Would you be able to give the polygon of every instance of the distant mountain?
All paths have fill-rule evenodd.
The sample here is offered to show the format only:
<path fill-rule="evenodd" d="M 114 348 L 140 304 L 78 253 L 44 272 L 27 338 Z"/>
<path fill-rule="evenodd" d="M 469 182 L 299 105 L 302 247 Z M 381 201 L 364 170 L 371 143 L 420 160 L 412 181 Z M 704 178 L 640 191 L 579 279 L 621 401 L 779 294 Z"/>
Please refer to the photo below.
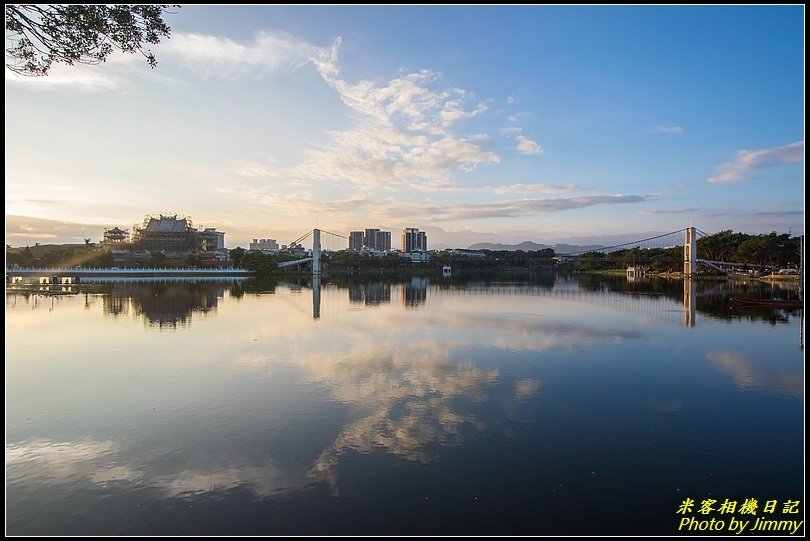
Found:
<path fill-rule="evenodd" d="M 536 251 L 551 248 L 558 254 L 574 253 L 593 250 L 598 250 L 605 247 L 601 245 L 585 245 L 585 246 L 566 244 L 556 244 L 552 245 L 542 244 L 531 241 L 524 241 L 518 244 L 507 244 L 487 242 L 477 243 L 472 245 L 467 249 L 476 250 L 509 251 Z"/>
<path fill-rule="evenodd" d="M 510 244 L 487 242 L 481 242 L 470 245 L 468 249 L 473 250 L 511 251 L 523 250 L 524 251 L 536 251 L 552 247 L 545 244 L 541 244 L 531 241 L 524 241 L 518 244 Z"/>

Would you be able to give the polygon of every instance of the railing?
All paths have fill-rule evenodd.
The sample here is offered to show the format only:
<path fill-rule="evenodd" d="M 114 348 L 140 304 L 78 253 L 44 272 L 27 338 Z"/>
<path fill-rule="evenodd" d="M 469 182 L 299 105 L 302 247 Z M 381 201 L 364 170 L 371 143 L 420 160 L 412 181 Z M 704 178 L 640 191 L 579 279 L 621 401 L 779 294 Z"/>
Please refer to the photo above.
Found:
<path fill-rule="evenodd" d="M 244 269 L 232 267 L 178 267 L 167 268 L 155 267 L 151 268 L 133 267 L 124 267 L 118 268 L 102 267 L 100 268 L 92 267 L 37 268 L 33 267 L 6 268 L 6 274 L 36 274 L 49 275 L 70 274 L 74 275 L 87 274 L 152 274 L 156 273 L 175 274 L 215 274 L 246 273 L 251 272 Z"/>

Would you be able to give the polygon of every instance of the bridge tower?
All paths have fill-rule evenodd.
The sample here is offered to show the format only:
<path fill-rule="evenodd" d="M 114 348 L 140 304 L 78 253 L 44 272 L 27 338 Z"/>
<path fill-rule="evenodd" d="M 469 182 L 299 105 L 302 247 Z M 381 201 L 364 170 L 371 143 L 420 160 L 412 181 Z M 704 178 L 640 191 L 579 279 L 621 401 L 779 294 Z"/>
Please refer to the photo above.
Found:
<path fill-rule="evenodd" d="M 684 276 L 690 276 L 694 274 L 697 266 L 696 259 L 697 252 L 696 245 L 696 236 L 695 227 L 690 226 L 684 230 L 685 234 L 683 258 L 683 272 Z"/>
<path fill-rule="evenodd" d="M 317 228 L 313 230 L 312 266 L 312 272 L 313 276 L 320 276 L 321 272 L 320 257 L 321 246 L 320 239 L 320 235 L 321 231 Z"/>

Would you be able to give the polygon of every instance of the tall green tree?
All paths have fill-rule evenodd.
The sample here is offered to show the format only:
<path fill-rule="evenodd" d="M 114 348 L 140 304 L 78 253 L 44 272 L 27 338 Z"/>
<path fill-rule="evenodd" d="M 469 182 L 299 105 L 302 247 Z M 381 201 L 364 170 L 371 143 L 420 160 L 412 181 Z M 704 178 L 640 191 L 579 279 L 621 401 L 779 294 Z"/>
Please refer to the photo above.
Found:
<path fill-rule="evenodd" d="M 229 256 L 233 261 L 234 267 L 241 267 L 243 263 L 243 260 L 245 256 L 246 252 L 242 247 L 237 247 L 229 250 Z"/>
<path fill-rule="evenodd" d="M 47 74 L 53 63 L 80 64 L 97 64 L 104 61 L 116 49 L 131 53 L 140 52 L 153 69 L 158 63 L 153 53 L 145 47 L 149 44 L 156 44 L 170 35 L 170 28 L 163 19 L 164 13 L 170 13 L 180 5 L 5 5 L 6 41 L 11 44 L 6 48 L 7 68 L 16 73 L 29 76 L 42 76 Z"/>
<path fill-rule="evenodd" d="M 264 253 L 258 251 L 256 252 L 249 252 L 244 256 L 243 261 L 244 268 L 252 271 L 260 275 L 274 274 L 278 269 L 276 261 L 270 256 L 264 254 Z"/>

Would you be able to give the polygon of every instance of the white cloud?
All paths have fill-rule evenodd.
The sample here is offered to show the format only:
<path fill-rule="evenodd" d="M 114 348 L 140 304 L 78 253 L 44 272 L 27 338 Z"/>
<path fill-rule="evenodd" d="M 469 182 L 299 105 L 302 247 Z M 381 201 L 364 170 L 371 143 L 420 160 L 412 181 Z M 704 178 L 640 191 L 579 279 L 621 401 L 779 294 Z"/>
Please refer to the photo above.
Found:
<path fill-rule="evenodd" d="M 81 66 L 64 67 L 60 65 L 52 67 L 48 76 L 35 77 L 19 75 L 6 70 L 6 83 L 25 85 L 34 88 L 73 88 L 90 91 L 107 90 L 112 90 L 120 87 L 120 81 L 112 73 L 98 70 L 93 71 L 92 68 Z"/>
<path fill-rule="evenodd" d="M 554 185 L 550 185 L 542 183 L 527 184 L 521 183 L 505 185 L 492 188 L 492 191 L 496 193 L 531 193 L 535 192 L 548 193 L 554 193 L 564 191 L 571 191 L 581 189 L 584 187 L 576 184 Z"/>
<path fill-rule="evenodd" d="M 238 169 L 235 173 L 239 176 L 248 177 L 263 177 L 276 175 L 276 170 L 260 163 L 250 163 Z"/>
<path fill-rule="evenodd" d="M 691 207 L 687 208 L 678 208 L 666 209 L 650 210 L 638 211 L 637 214 L 639 215 L 678 214 L 686 214 L 698 212 L 704 210 L 700 207 Z"/>
<path fill-rule="evenodd" d="M 508 117 L 508 120 L 513 123 L 519 123 L 525 119 L 527 120 L 532 119 L 535 117 L 534 113 L 523 111 L 524 112 L 519 112 L 515 114 Z"/>
<path fill-rule="evenodd" d="M 707 179 L 708 183 L 726 183 L 740 181 L 751 171 L 757 169 L 775 165 L 800 162 L 804 160 L 804 141 L 802 140 L 783 146 L 763 149 L 738 151 L 734 161 L 721 165 L 717 170 L 717 174 Z"/>
<path fill-rule="evenodd" d="M 407 185 L 418 187 L 425 184 L 436 186 L 438 181 L 447 181 L 455 171 L 470 171 L 482 163 L 500 163 L 499 155 L 487 148 L 489 140 L 486 135 L 464 136 L 455 134 L 454 130 L 459 122 L 479 116 L 488 109 L 483 101 L 467 106 L 468 92 L 461 89 L 436 90 L 432 88 L 439 79 L 439 75 L 429 70 L 405 74 L 382 84 L 366 80 L 350 83 L 339 78 L 340 71 L 337 61 L 338 48 L 341 42 L 338 38 L 330 49 L 316 49 L 311 59 L 325 82 L 334 88 L 345 105 L 349 107 L 354 116 L 354 126 L 347 130 L 331 132 L 327 142 L 312 152 L 309 160 L 291 171 L 292 175 L 308 179 L 327 180 L 345 180 L 366 186 Z"/>
<path fill-rule="evenodd" d="M 225 78 L 235 78 L 254 71 L 275 72 L 286 69 L 296 69 L 312 62 L 322 49 L 283 33 L 259 32 L 250 44 L 240 44 L 228 38 L 209 35 L 177 32 L 153 48 L 159 63 L 158 69 L 150 70 L 139 54 L 125 54 L 117 50 L 101 65 L 74 65 L 54 64 L 46 77 L 27 77 L 17 75 L 6 69 L 6 81 L 15 84 L 23 84 L 36 88 L 66 88 L 84 90 L 110 90 L 122 88 L 135 76 L 172 81 L 160 68 L 162 62 L 175 62 L 188 68 L 198 77 L 204 80 L 214 77 Z"/>
<path fill-rule="evenodd" d="M 254 70 L 273 72 L 285 69 L 293 69 L 306 65 L 319 48 L 285 34 L 277 33 L 259 32 L 251 43 L 246 45 L 235 42 L 228 38 L 191 33 L 176 33 L 160 47 L 160 54 L 175 58 L 190 68 L 195 74 L 204 79 L 212 77 L 233 78 Z"/>
<path fill-rule="evenodd" d="M 650 133 L 658 133 L 678 135 L 683 134 L 685 131 L 683 127 L 677 126 L 656 126 L 648 129 L 647 132 Z"/>
<path fill-rule="evenodd" d="M 76 64 L 71 66 L 61 63 L 54 63 L 46 76 L 23 76 L 6 69 L 6 82 L 10 84 L 22 85 L 33 89 L 95 91 L 105 91 L 116 90 L 125 86 L 126 79 L 141 66 L 135 65 L 143 58 L 139 55 L 126 54 L 116 51 L 108 57 L 107 61 L 98 65 Z M 144 69 L 151 72 L 144 62 Z"/>
<path fill-rule="evenodd" d="M 644 197 L 636 195 L 610 195 L 606 196 L 581 196 L 565 198 L 531 199 L 526 199 L 487 203 L 463 203 L 447 205 L 426 205 L 422 203 L 412 203 L 400 201 L 394 201 L 387 204 L 379 204 L 377 209 L 381 215 L 403 219 L 428 218 L 434 221 L 474 219 L 500 217 L 516 217 L 583 208 L 596 205 L 607 204 L 637 203 L 645 201 Z"/>
<path fill-rule="evenodd" d="M 522 135 L 520 135 L 515 138 L 517 144 L 516 149 L 521 153 L 527 155 L 540 155 L 543 151 L 540 144 Z"/>

